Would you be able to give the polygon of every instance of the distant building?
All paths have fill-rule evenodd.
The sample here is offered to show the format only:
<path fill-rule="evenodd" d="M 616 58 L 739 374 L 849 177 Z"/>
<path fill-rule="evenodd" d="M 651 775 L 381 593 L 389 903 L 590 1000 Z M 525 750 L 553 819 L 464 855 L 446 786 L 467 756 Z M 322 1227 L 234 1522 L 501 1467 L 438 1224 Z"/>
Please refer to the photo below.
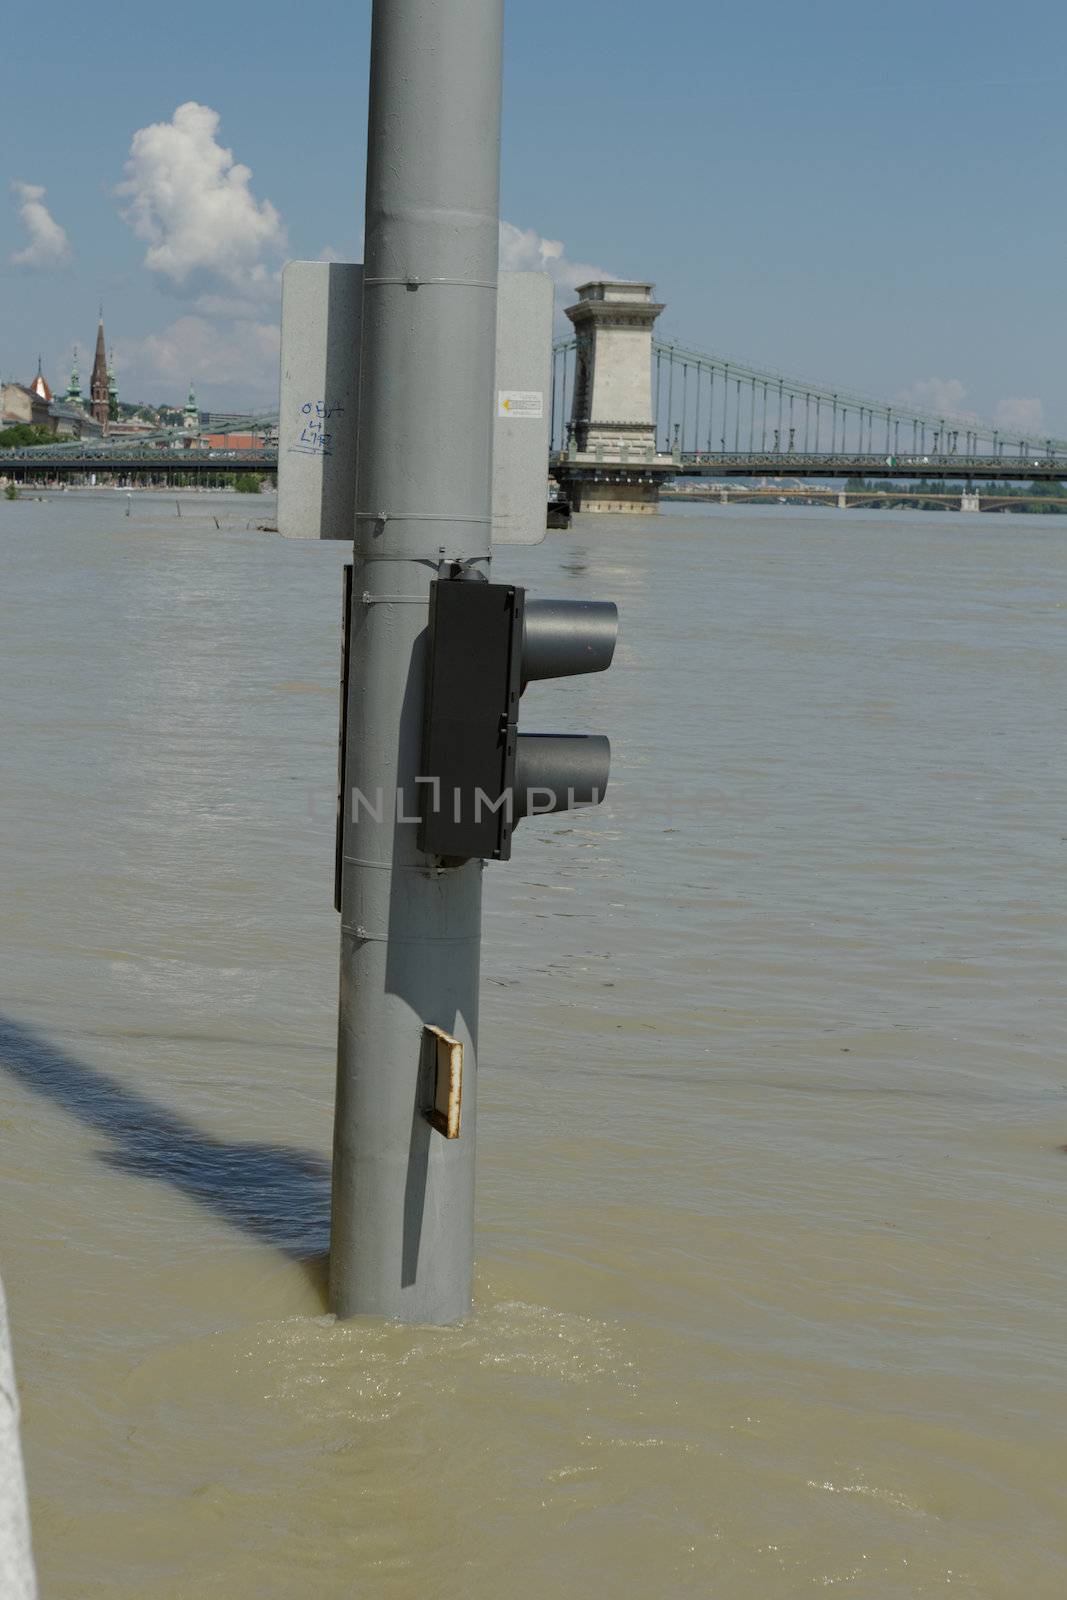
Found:
<path fill-rule="evenodd" d="M 18 425 L 27 425 L 53 430 L 48 401 L 32 387 L 13 382 L 5 382 L 0 389 L 0 427 L 5 428 Z"/>
<path fill-rule="evenodd" d="M 100 424 L 87 413 L 81 404 L 73 404 L 68 400 L 53 400 L 49 408 L 52 424 L 57 437 L 67 439 L 99 439 L 103 431 Z"/>
<path fill-rule="evenodd" d="M 216 432 L 201 435 L 202 443 L 208 449 L 222 451 L 246 451 L 262 449 L 264 444 L 262 435 L 244 432 Z"/>
<path fill-rule="evenodd" d="M 109 380 L 102 308 L 101 306 L 95 354 L 90 383 L 90 408 L 92 416 L 106 432 L 110 416 Z"/>
<path fill-rule="evenodd" d="M 69 385 L 65 401 L 72 406 L 83 407 L 83 399 L 80 387 L 78 368 L 78 361 L 77 346 L 74 346 L 73 359 Z"/>
<path fill-rule="evenodd" d="M 51 403 L 54 397 L 51 389 L 43 375 L 41 358 L 39 355 L 37 373 L 30 387 L 33 392 L 47 403 Z"/>
<path fill-rule="evenodd" d="M 118 421 L 109 422 L 108 431 L 108 437 L 124 437 L 154 434 L 160 432 L 157 425 L 143 418 L 134 415 L 130 415 Z"/>
<path fill-rule="evenodd" d="M 49 410 L 53 428 L 58 438 L 69 439 L 99 439 L 102 435 L 104 427 L 86 410 L 80 385 L 77 346 L 74 346 L 72 364 L 67 392 L 62 399 L 51 397 Z"/>
<path fill-rule="evenodd" d="M 200 419 L 194 390 L 191 384 L 187 401 L 183 414 L 183 428 L 186 432 L 200 434 Z"/>

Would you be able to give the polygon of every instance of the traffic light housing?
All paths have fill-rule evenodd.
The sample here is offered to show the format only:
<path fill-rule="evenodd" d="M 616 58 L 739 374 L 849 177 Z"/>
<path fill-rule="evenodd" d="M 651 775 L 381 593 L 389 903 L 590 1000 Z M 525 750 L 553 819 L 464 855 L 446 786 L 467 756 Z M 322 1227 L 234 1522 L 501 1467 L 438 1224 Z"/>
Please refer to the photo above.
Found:
<path fill-rule="evenodd" d="M 421 798 L 420 849 L 448 860 L 510 858 L 512 829 L 523 816 L 549 813 L 599 803 L 607 789 L 610 761 L 610 742 L 602 735 L 529 734 L 518 731 L 519 697 L 529 681 L 604 670 L 611 664 L 617 632 L 617 608 L 610 602 L 571 600 L 527 600 L 524 588 L 461 577 L 436 580 L 431 586 L 422 766 L 419 779 Z"/>

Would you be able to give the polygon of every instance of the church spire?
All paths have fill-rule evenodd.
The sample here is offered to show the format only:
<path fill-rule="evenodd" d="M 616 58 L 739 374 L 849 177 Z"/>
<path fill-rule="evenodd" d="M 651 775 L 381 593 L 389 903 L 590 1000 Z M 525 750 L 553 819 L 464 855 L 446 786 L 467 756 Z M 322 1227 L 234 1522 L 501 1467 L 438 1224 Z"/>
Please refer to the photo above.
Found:
<path fill-rule="evenodd" d="M 119 409 L 117 391 L 117 385 L 114 366 L 113 346 L 110 351 L 107 372 L 108 384 L 109 418 L 113 422 L 119 420 Z"/>
<path fill-rule="evenodd" d="M 105 428 L 109 420 L 109 392 L 105 337 L 102 305 L 101 305 L 94 361 L 90 383 L 91 412 L 95 420 Z"/>
<path fill-rule="evenodd" d="M 39 355 L 37 373 L 30 387 L 32 391 L 41 399 L 48 403 L 52 402 L 53 394 L 43 373 L 42 359 Z"/>
<path fill-rule="evenodd" d="M 73 350 L 73 359 L 70 377 L 70 382 L 66 398 L 69 403 L 81 406 L 82 402 L 78 369 L 78 353 L 76 344 Z"/>

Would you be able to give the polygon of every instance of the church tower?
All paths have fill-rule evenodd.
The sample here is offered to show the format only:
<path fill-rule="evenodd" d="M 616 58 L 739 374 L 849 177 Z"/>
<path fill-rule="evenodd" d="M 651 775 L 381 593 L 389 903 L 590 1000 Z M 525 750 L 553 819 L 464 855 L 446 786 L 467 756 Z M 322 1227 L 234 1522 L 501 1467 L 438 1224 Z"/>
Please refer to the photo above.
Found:
<path fill-rule="evenodd" d="M 200 420 L 194 388 L 190 385 L 189 394 L 183 414 L 183 429 L 190 433 L 200 433 Z"/>
<path fill-rule="evenodd" d="M 107 371 L 108 391 L 109 421 L 116 422 L 120 419 L 117 391 L 117 385 L 114 367 L 114 354 L 112 349 Z"/>
<path fill-rule="evenodd" d="M 94 362 L 90 382 L 90 405 L 92 417 L 106 430 L 109 419 L 109 388 L 104 327 L 101 307 Z"/>
<path fill-rule="evenodd" d="M 68 403 L 82 407 L 83 401 L 79 379 L 77 346 L 74 346 L 73 360 L 70 378 L 70 382 L 66 397 Z"/>

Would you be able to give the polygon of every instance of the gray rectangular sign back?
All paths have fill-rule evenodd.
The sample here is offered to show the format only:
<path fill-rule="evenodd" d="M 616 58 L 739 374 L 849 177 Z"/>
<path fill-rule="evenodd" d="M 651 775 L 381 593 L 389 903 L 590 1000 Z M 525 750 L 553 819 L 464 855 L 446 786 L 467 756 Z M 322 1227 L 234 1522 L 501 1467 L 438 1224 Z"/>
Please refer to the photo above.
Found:
<path fill-rule="evenodd" d="M 492 543 L 530 544 L 543 541 L 546 531 L 552 361 L 553 283 L 546 273 L 503 273 L 499 274 L 494 409 L 492 520 Z"/>
<path fill-rule="evenodd" d="M 283 279 L 278 465 L 278 529 L 289 538 L 353 539 L 363 267 L 352 264 L 293 261 L 284 268 Z M 545 538 L 552 354 L 553 285 L 543 273 L 500 273 L 498 287 L 497 350 L 494 389 L 494 446 L 492 536 L 493 543 L 536 543 Z"/>
<path fill-rule="evenodd" d="M 290 538 L 353 539 L 363 270 L 360 264 L 293 260 L 283 269 L 278 456 L 278 531 Z"/>

